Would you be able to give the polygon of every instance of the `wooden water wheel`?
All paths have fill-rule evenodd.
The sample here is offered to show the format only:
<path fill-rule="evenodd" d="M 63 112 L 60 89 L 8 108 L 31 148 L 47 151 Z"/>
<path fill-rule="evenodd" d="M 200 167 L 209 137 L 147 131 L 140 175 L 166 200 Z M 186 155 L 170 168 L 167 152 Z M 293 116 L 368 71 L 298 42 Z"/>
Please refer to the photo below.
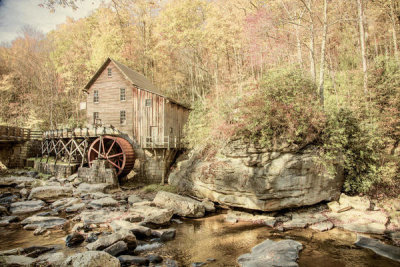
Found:
<path fill-rule="evenodd" d="M 106 135 L 98 137 L 90 146 L 88 152 L 88 156 L 89 166 L 92 166 L 92 162 L 97 159 L 104 159 L 108 161 L 111 165 L 115 167 L 118 177 L 121 178 L 128 174 L 134 167 L 135 157 L 134 151 L 132 146 L 125 138 L 119 137 Z"/>

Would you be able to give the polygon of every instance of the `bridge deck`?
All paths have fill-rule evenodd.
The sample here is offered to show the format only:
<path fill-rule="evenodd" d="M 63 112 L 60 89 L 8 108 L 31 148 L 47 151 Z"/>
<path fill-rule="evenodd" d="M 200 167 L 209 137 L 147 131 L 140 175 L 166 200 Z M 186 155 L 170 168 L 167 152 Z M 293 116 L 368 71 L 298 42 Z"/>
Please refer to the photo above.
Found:
<path fill-rule="evenodd" d="M 39 131 L 32 131 L 34 130 L 19 127 L 15 127 L 5 126 L 0 125 L 0 143 L 7 143 L 20 142 L 27 141 L 33 139 L 40 139 L 41 137 L 41 132 Z"/>

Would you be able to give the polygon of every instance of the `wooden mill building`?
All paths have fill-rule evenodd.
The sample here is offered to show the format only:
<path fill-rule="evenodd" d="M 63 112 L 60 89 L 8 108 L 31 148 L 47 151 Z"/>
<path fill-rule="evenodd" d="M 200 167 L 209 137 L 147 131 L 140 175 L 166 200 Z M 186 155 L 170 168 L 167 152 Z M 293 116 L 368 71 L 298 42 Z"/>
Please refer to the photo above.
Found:
<path fill-rule="evenodd" d="M 189 108 L 182 104 L 162 94 L 146 77 L 115 60 L 108 58 L 83 89 L 87 94 L 86 107 L 88 124 L 101 125 L 111 125 L 120 131 L 128 135 L 135 149 L 135 153 L 140 165 L 140 172 L 143 180 L 147 182 L 158 182 L 164 179 L 165 175 L 181 146 L 184 125 L 188 119 Z"/>
<path fill-rule="evenodd" d="M 95 124 L 112 125 L 121 131 L 129 135 L 137 143 L 143 148 L 155 146 L 168 146 L 168 141 L 171 146 L 179 146 L 182 137 L 183 127 L 187 120 L 189 112 L 189 109 L 183 105 L 163 95 L 146 77 L 111 58 L 108 58 L 84 88 L 87 93 L 87 99 L 86 103 L 88 123 Z"/>

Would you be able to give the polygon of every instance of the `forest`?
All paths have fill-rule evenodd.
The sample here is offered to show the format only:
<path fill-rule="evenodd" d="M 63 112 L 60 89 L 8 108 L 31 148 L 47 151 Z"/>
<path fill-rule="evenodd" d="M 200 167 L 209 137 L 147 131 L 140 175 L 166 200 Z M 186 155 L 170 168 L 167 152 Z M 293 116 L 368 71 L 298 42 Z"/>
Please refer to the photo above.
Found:
<path fill-rule="evenodd" d="M 299 151 L 312 144 L 317 145 L 326 162 L 342 162 L 346 175 L 345 192 L 398 195 L 400 191 L 399 143 L 400 139 L 400 79 L 398 41 L 400 10 L 400 0 L 134 0 L 113 0 L 104 3 L 89 16 L 78 20 L 69 19 L 47 34 L 37 31 L 33 25 L 24 27 L 22 35 L 9 43 L 3 43 L 0 47 L 0 124 L 28 127 L 43 130 L 78 126 L 86 124 L 86 114 L 79 109 L 79 103 L 85 100 L 83 87 L 107 57 L 114 58 L 146 76 L 166 95 L 189 106 L 192 110 L 186 130 L 187 140 L 191 147 L 201 147 L 208 156 L 216 151 L 216 147 L 236 138 L 244 138 L 275 150 Z M 76 8 L 74 0 L 42 0 L 43 8 L 53 9 L 56 4 Z"/>

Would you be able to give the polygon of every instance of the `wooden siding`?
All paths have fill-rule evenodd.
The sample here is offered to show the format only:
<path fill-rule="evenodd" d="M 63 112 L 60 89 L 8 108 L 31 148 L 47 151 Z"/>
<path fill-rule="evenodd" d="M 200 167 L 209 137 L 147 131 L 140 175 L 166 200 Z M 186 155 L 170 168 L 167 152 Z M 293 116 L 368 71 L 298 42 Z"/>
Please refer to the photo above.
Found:
<path fill-rule="evenodd" d="M 88 90 L 87 101 L 87 120 L 88 124 L 93 124 L 93 112 L 99 112 L 99 117 L 103 125 L 112 125 L 122 132 L 126 133 L 140 144 L 142 144 L 143 139 L 155 135 L 159 138 L 166 136 L 177 137 L 178 139 L 182 137 L 183 127 L 188 118 L 189 110 L 175 103 L 171 102 L 164 97 L 152 92 L 138 88 L 130 83 L 113 63 L 112 60 L 98 77 Z M 120 125 L 120 110 L 126 110 L 126 125 Z M 120 101 L 120 88 L 125 88 L 126 96 L 126 101 Z M 94 103 L 93 99 L 94 95 L 94 90 L 98 90 L 99 94 L 99 103 Z M 151 99 L 151 107 L 146 106 L 146 99 Z M 108 77 L 108 68 L 112 68 L 112 77 Z M 173 128 L 173 132 L 169 133 L 171 128 Z"/>
<path fill-rule="evenodd" d="M 111 61 L 108 65 L 88 90 L 87 101 L 87 120 L 88 124 L 93 124 L 93 112 L 99 112 L 99 117 L 101 120 L 102 125 L 112 125 L 121 131 L 126 133 L 132 137 L 133 121 L 133 87 Z M 126 122 L 124 125 L 120 124 L 120 111 L 126 110 Z M 126 100 L 124 101 L 120 101 L 120 88 L 125 88 Z M 98 90 L 99 94 L 99 102 L 95 104 L 93 99 L 94 95 L 94 90 Z M 107 68 L 112 68 L 112 76 L 108 77 Z"/>

